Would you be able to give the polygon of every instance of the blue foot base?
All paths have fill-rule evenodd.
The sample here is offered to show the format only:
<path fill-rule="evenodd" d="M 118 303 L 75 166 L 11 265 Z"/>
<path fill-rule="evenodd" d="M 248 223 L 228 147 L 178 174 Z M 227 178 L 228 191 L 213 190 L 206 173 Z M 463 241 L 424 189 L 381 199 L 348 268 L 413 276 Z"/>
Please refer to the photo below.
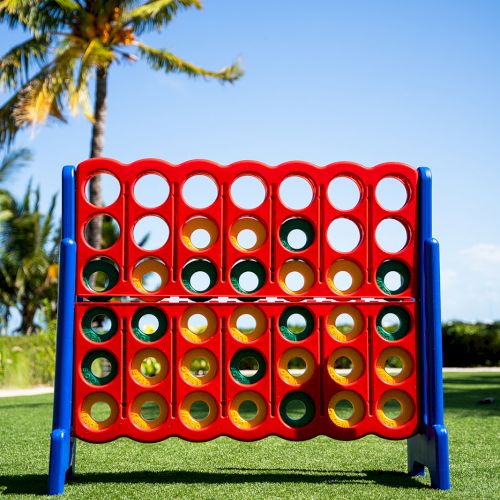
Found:
<path fill-rule="evenodd" d="M 48 491 L 49 495 L 58 495 L 64 493 L 64 487 L 68 471 L 70 468 L 70 460 L 71 456 L 70 451 L 70 433 L 62 429 L 55 429 L 51 435 L 50 461 L 49 464 L 49 480 Z"/>
<path fill-rule="evenodd" d="M 419 434 L 408 439 L 408 470 L 410 475 L 419 476 L 424 475 L 425 467 L 429 469 L 432 487 L 444 490 L 450 490 L 450 477 L 448 447 L 448 432 L 445 426 L 441 425 L 433 425 L 431 429 L 430 435 L 423 434 Z"/>

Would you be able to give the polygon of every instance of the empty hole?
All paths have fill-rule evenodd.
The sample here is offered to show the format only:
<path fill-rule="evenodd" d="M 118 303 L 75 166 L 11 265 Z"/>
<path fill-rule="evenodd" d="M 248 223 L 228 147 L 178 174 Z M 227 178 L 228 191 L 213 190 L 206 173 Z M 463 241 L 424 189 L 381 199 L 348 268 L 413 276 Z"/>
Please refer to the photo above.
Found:
<path fill-rule="evenodd" d="M 392 376 L 396 376 L 400 375 L 403 370 L 403 363 L 401 359 L 397 356 L 390 356 L 386 361 L 384 366 L 384 370 L 390 375 Z"/>
<path fill-rule="evenodd" d="M 297 210 L 304 209 L 311 204 L 313 197 L 313 190 L 311 184 L 304 177 L 296 176 L 289 176 L 280 183 L 279 193 L 281 200 L 286 207 Z"/>
<path fill-rule="evenodd" d="M 242 314 L 237 318 L 236 323 L 237 328 L 240 332 L 245 334 L 252 333 L 255 329 L 257 325 L 257 321 L 252 315 L 248 314 Z"/>
<path fill-rule="evenodd" d="M 138 325 L 142 333 L 147 334 L 154 334 L 158 330 L 159 326 L 159 321 L 155 315 L 151 314 L 145 314 L 140 317 Z"/>
<path fill-rule="evenodd" d="M 383 281 L 386 288 L 390 291 L 395 291 L 400 289 L 403 285 L 403 276 L 399 272 L 395 271 L 389 271 L 384 277 Z"/>
<path fill-rule="evenodd" d="M 161 365 L 155 357 L 150 356 L 144 359 L 141 364 L 140 370 L 143 376 L 150 377 L 154 377 L 160 373 L 161 369 Z"/>
<path fill-rule="evenodd" d="M 353 280 L 351 275 L 346 271 L 340 271 L 335 274 L 333 281 L 334 282 L 334 286 L 339 290 L 343 292 L 349 290 L 353 283 Z"/>
<path fill-rule="evenodd" d="M 89 282 L 89 286 L 93 291 L 97 292 L 101 292 L 106 291 L 108 287 L 110 282 L 109 277 L 107 273 L 99 270 L 94 272 L 90 274 L 88 282 Z"/>
<path fill-rule="evenodd" d="M 253 420 L 257 416 L 258 412 L 258 407 L 253 401 L 249 400 L 245 400 L 240 404 L 238 408 L 238 412 L 241 418 L 247 421 Z"/>
<path fill-rule="evenodd" d="M 394 399 L 390 399 L 384 404 L 383 411 L 386 417 L 392 419 L 396 419 L 401 415 L 402 409 L 400 402 Z"/>
<path fill-rule="evenodd" d="M 189 369 L 191 374 L 196 377 L 203 377 L 207 375 L 210 369 L 209 361 L 202 357 L 194 358 L 189 365 Z"/>
<path fill-rule="evenodd" d="M 84 237 L 87 243 L 95 248 L 99 248 L 91 244 L 91 236 L 90 231 L 91 223 L 100 218 L 102 224 L 101 228 L 100 249 L 105 249 L 109 248 L 119 239 L 120 233 L 120 227 L 116 219 L 108 215 L 104 214 L 93 217 L 86 225 L 84 231 Z"/>
<path fill-rule="evenodd" d="M 305 317 L 298 313 L 294 313 L 289 316 L 287 320 L 287 329 L 294 334 L 299 334 L 303 332 L 306 328 L 307 324 Z"/>
<path fill-rule="evenodd" d="M 241 274 L 238 281 L 240 288 L 246 292 L 253 292 L 258 288 L 259 284 L 259 280 L 257 274 L 251 271 L 246 271 Z"/>
<path fill-rule="evenodd" d="M 239 246 L 244 249 L 251 249 L 256 245 L 257 241 L 257 235 L 253 230 L 249 229 L 244 229 L 238 233 L 237 237 L 237 241 Z"/>
<path fill-rule="evenodd" d="M 291 359 L 290 359 L 287 365 L 287 370 L 292 376 L 299 377 L 305 374 L 307 367 L 307 365 L 304 359 L 300 357 L 295 357 Z"/>
<path fill-rule="evenodd" d="M 147 401 L 142 404 L 140 410 L 140 414 L 143 419 L 149 422 L 151 422 L 159 418 L 161 413 L 160 407 L 156 402 L 152 401 Z"/>
<path fill-rule="evenodd" d="M 138 203 L 145 207 L 152 208 L 157 207 L 162 204 L 167 200 L 170 193 L 170 187 L 165 178 L 157 174 L 145 174 L 135 183 L 134 190 L 134 196 Z"/>
<path fill-rule="evenodd" d="M 161 288 L 162 282 L 161 276 L 156 272 L 152 271 L 144 274 L 141 280 L 142 287 L 148 292 L 156 292 Z"/>
<path fill-rule="evenodd" d="M 92 419 L 97 422 L 102 422 L 110 418 L 111 414 L 111 409 L 110 405 L 106 402 L 98 401 L 91 406 L 90 413 Z"/>
<path fill-rule="evenodd" d="M 399 330 L 401 326 L 401 322 L 399 318 L 396 314 L 392 313 L 387 313 L 382 317 L 381 324 L 382 328 L 388 333 L 394 333 Z"/>
<path fill-rule="evenodd" d="M 386 210 L 399 210 L 406 204 L 408 197 L 407 189 L 402 181 L 394 177 L 386 177 L 377 183 L 376 194 L 378 203 Z"/>
<path fill-rule="evenodd" d="M 104 378 L 111 374 L 112 369 L 112 365 L 109 359 L 102 357 L 98 357 L 92 362 L 91 367 L 91 371 L 94 376 L 98 378 Z"/>
<path fill-rule="evenodd" d="M 191 404 L 189 411 L 190 415 L 194 420 L 199 421 L 205 420 L 209 415 L 210 411 L 209 406 L 205 401 L 196 401 Z"/>
<path fill-rule="evenodd" d="M 120 184 L 118 180 L 113 175 L 106 173 L 102 173 L 92 177 L 93 178 L 98 176 L 101 184 L 101 201 L 96 204 L 96 206 L 106 207 L 110 205 L 116 201 L 120 193 Z M 86 186 L 86 198 L 90 203 L 90 179 Z"/>
<path fill-rule="evenodd" d="M 352 252 L 358 245 L 361 238 L 361 234 L 358 225 L 350 219 L 344 218 L 336 218 L 329 226 L 327 232 L 327 238 L 330 245 L 338 252 Z"/>
<path fill-rule="evenodd" d="M 195 271 L 190 278 L 190 284 L 193 289 L 198 292 L 204 292 L 209 288 L 211 284 L 209 274 L 204 271 Z"/>
<path fill-rule="evenodd" d="M 294 292 L 296 292 L 300 290 L 304 287 L 305 283 L 305 278 L 300 272 L 296 271 L 292 271 L 286 275 L 285 280 L 285 284 L 288 289 Z"/>
<path fill-rule="evenodd" d="M 218 186 L 212 178 L 206 175 L 197 174 L 191 177 L 185 182 L 182 188 L 182 195 L 186 203 L 195 208 L 206 208 L 213 204 L 217 198 L 218 194 Z"/>
<path fill-rule="evenodd" d="M 146 250 L 155 250 L 161 248 L 168 240 L 170 232 L 168 224 L 159 216 L 152 215 L 150 216 L 146 216 L 140 219 L 134 226 L 133 235 L 135 243 L 140 247 Z"/>
<path fill-rule="evenodd" d="M 294 229 L 289 232 L 287 238 L 287 242 L 290 247 L 295 250 L 299 250 L 305 247 L 307 243 L 307 235 L 303 230 L 299 229 Z"/>
<path fill-rule="evenodd" d="M 242 208 L 247 209 L 255 209 L 263 203 L 266 195 L 266 190 L 262 181 L 258 178 L 252 175 L 243 175 L 234 181 L 231 187 L 231 196 L 236 204 Z"/>
<path fill-rule="evenodd" d="M 187 322 L 188 329 L 193 333 L 197 335 L 203 334 L 206 330 L 208 326 L 208 321 L 206 317 L 201 314 L 196 313 L 190 316 Z"/>
<path fill-rule="evenodd" d="M 335 321 L 335 325 L 338 330 L 344 334 L 348 334 L 352 332 L 354 328 L 354 320 L 352 316 L 346 313 L 343 313 L 338 315 Z"/>
<path fill-rule="evenodd" d="M 112 328 L 112 321 L 107 315 L 103 314 L 98 314 L 92 317 L 91 324 L 91 328 L 93 332 L 99 335 L 104 335 L 110 332 Z"/>
<path fill-rule="evenodd" d="M 252 377 L 256 375 L 259 369 L 259 364 L 257 359 L 251 356 L 246 356 L 241 359 L 239 363 L 238 370 L 246 377 Z"/>
<path fill-rule="evenodd" d="M 333 179 L 328 186 L 328 197 L 332 205 L 338 209 L 343 210 L 351 210 L 357 205 L 360 199 L 360 192 L 358 184 L 351 178 L 341 176 Z"/>
<path fill-rule="evenodd" d="M 404 225 L 398 220 L 392 218 L 388 218 L 381 221 L 378 225 L 376 231 L 376 240 L 381 249 L 387 252 L 394 253 L 401 251 L 406 246 L 408 239 L 408 234 Z"/>
<path fill-rule="evenodd" d="M 304 402 L 300 400 L 295 399 L 290 401 L 286 404 L 285 410 L 286 416 L 292 420 L 299 420 L 303 418 L 306 414 L 307 410 L 306 406 Z"/>
<path fill-rule="evenodd" d="M 200 228 L 195 230 L 191 233 L 190 238 L 191 244 L 196 248 L 200 250 L 204 249 L 208 247 L 211 239 L 210 234 L 207 230 Z"/>
<path fill-rule="evenodd" d="M 353 364 L 351 359 L 345 356 L 343 356 L 336 359 L 334 365 L 334 370 L 338 375 L 345 376 L 349 375 L 352 371 L 353 367 Z"/>
<path fill-rule="evenodd" d="M 347 400 L 340 400 L 336 405 L 334 410 L 338 418 L 345 420 L 349 419 L 353 416 L 354 410 L 353 406 L 351 402 Z"/>

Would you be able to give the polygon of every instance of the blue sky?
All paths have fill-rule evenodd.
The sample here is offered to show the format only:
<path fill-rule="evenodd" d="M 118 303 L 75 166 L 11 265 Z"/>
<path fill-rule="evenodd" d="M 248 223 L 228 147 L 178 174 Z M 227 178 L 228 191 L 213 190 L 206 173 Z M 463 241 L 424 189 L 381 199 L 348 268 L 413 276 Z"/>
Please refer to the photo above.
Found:
<path fill-rule="evenodd" d="M 295 158 L 323 165 L 338 160 L 352 160 L 368 165 L 391 160 L 432 167 L 434 179 L 434 232 L 442 247 L 443 318 L 448 319 L 487 320 L 500 319 L 500 2 L 483 0 L 355 1 L 322 0 L 317 2 L 253 0 L 205 0 L 205 10 L 182 12 L 163 34 L 148 37 L 144 40 L 170 50 L 192 62 L 216 69 L 241 57 L 247 73 L 235 86 L 152 73 L 143 63 L 114 66 L 110 79 L 105 155 L 127 162 L 143 157 L 160 157 L 175 163 L 202 156 L 225 164 L 246 157 L 274 164 Z M 10 187 L 20 195 L 29 177 L 40 183 L 48 203 L 49 195 L 59 189 L 60 166 L 81 161 L 89 155 L 90 125 L 80 116 L 65 126 L 54 125 L 21 134 L 16 144 L 33 148 L 36 161 L 13 180 Z M 0 53 L 25 37 L 21 32 L 11 32 L 3 25 L 0 29 Z"/>

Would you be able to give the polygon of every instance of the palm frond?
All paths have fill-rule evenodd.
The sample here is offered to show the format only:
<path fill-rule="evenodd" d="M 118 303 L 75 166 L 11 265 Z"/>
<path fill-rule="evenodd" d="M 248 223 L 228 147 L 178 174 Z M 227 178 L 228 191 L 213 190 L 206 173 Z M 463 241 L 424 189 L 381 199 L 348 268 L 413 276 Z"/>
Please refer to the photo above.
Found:
<path fill-rule="evenodd" d="M 51 0 L 0 0 L 0 21 L 7 21 L 10 27 L 13 28 L 20 26 L 28 30 L 33 34 L 38 35 L 59 30 L 70 23 L 71 19 L 71 15 L 62 8 L 57 1 Z"/>
<path fill-rule="evenodd" d="M 32 160 L 32 155 L 30 150 L 26 148 L 15 150 L 8 154 L 4 156 L 3 160 L 0 163 L 0 184 L 4 182 L 8 177 L 10 175 L 13 168 L 21 168 L 27 165 L 28 162 Z"/>

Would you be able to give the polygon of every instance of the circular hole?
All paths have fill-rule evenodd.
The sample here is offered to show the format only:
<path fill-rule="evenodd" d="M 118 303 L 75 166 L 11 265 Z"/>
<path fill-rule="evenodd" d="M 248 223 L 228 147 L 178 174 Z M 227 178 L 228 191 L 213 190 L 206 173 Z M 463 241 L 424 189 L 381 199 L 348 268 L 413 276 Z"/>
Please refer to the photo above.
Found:
<path fill-rule="evenodd" d="M 213 204 L 217 198 L 218 194 L 218 186 L 212 178 L 206 175 L 197 174 L 187 179 L 182 188 L 182 195 L 186 203 L 192 207 L 201 209 L 206 208 Z"/>
<path fill-rule="evenodd" d="M 383 412 L 387 418 L 395 420 L 396 419 L 401 415 L 402 411 L 402 407 L 400 403 L 400 402 L 395 399 L 390 399 L 384 404 L 383 408 Z"/>
<path fill-rule="evenodd" d="M 335 372 L 339 375 L 342 376 L 346 377 L 347 376 L 352 372 L 353 368 L 353 364 L 351 359 L 345 356 L 341 356 L 335 360 L 334 367 Z"/>
<path fill-rule="evenodd" d="M 289 360 L 287 367 L 287 371 L 294 377 L 300 377 L 304 375 L 307 369 L 307 365 L 304 359 L 300 357 L 294 357 Z"/>
<path fill-rule="evenodd" d="M 300 272 L 296 271 L 292 271 L 286 275 L 285 280 L 286 287 L 292 291 L 296 292 L 300 290 L 304 287 L 305 283 L 305 278 Z"/>
<path fill-rule="evenodd" d="M 97 357 L 91 364 L 90 368 L 93 375 L 99 379 L 103 379 L 109 376 L 112 372 L 113 367 L 111 362 L 108 358 L 102 357 Z"/>
<path fill-rule="evenodd" d="M 395 271 L 389 271 L 384 277 L 384 285 L 388 290 L 393 292 L 400 289 L 403 285 L 403 277 L 399 272 Z"/>
<path fill-rule="evenodd" d="M 259 283 L 259 279 L 257 275 L 250 271 L 244 271 L 240 276 L 238 281 L 241 289 L 246 292 L 251 292 L 255 291 L 258 287 Z"/>
<path fill-rule="evenodd" d="M 386 360 L 384 365 L 384 369 L 390 376 L 395 377 L 399 376 L 402 373 L 403 369 L 403 363 L 400 357 L 396 356 L 391 356 Z"/>
<path fill-rule="evenodd" d="M 296 399 L 292 399 L 286 404 L 285 408 L 285 412 L 288 418 L 295 421 L 302 420 L 300 419 L 304 418 L 307 412 L 307 408 L 304 402 Z"/>
<path fill-rule="evenodd" d="M 398 331 L 401 327 L 401 323 L 400 319 L 396 314 L 392 313 L 388 313 L 382 316 L 381 324 L 382 328 L 388 333 L 394 333 Z"/>
<path fill-rule="evenodd" d="M 109 287 L 110 280 L 107 274 L 103 271 L 96 271 L 89 275 L 89 281 L 91 285 L 92 290 L 96 292 L 101 292 L 106 291 Z"/>
<path fill-rule="evenodd" d="M 337 316 L 335 322 L 335 326 L 340 332 L 344 334 L 348 334 L 352 332 L 354 328 L 354 318 L 350 314 L 346 313 L 342 313 Z"/>
<path fill-rule="evenodd" d="M 338 271 L 334 276 L 333 282 L 335 287 L 342 292 L 344 292 L 350 289 L 353 283 L 352 275 L 346 271 Z"/>
<path fill-rule="evenodd" d="M 251 356 L 245 356 L 241 358 L 238 366 L 238 370 L 247 378 L 254 377 L 257 373 L 259 369 L 259 364 L 257 359 Z"/>
<path fill-rule="evenodd" d="M 333 249 L 339 252 L 351 252 L 357 247 L 360 242 L 361 236 L 360 230 L 357 224 L 351 220 L 346 218 L 336 218 L 329 226 L 327 232 L 327 238 L 330 245 Z"/>
<path fill-rule="evenodd" d="M 189 366 L 189 370 L 192 375 L 198 378 L 201 378 L 205 376 L 209 373 L 210 367 L 208 360 L 202 357 L 197 357 L 192 360 Z"/>
<path fill-rule="evenodd" d="M 161 365 L 158 360 L 154 357 L 151 356 L 144 359 L 141 364 L 140 368 L 140 372 L 146 377 L 154 377 L 160 373 L 161 369 Z"/>
<path fill-rule="evenodd" d="M 306 246 L 307 242 L 307 235 L 303 230 L 299 229 L 294 229 L 287 235 L 287 242 L 290 247 L 295 250 L 301 250 Z"/>
<path fill-rule="evenodd" d="M 162 280 L 160 274 L 154 271 L 151 271 L 144 274 L 141 283 L 142 287 L 148 292 L 152 293 L 158 291 L 162 286 Z"/>
<path fill-rule="evenodd" d="M 307 292 L 314 284 L 315 277 L 312 269 L 308 263 L 300 259 L 291 259 L 282 264 L 278 272 L 278 280 L 281 288 L 288 294 L 301 294 Z"/>
<path fill-rule="evenodd" d="M 385 177 L 377 183 L 376 194 L 378 203 L 386 210 L 399 210 L 405 205 L 408 199 L 408 193 L 405 184 L 400 179 L 393 177 Z"/>
<path fill-rule="evenodd" d="M 147 257 L 137 263 L 132 272 L 132 281 L 136 289 L 144 293 L 153 293 L 158 291 L 164 287 L 167 283 L 168 277 L 168 271 L 164 262 L 157 258 Z"/>
<path fill-rule="evenodd" d="M 114 287 L 118 281 L 119 275 L 118 269 L 116 265 L 112 260 L 105 257 L 93 259 L 86 264 L 83 273 L 83 279 L 85 284 L 90 290 L 98 293 L 107 291 Z"/>
<path fill-rule="evenodd" d="M 254 175 L 243 175 L 236 179 L 231 186 L 231 196 L 234 202 L 240 207 L 246 209 L 254 209 L 261 205 L 264 202 L 266 194 L 266 189 L 262 181 Z"/>
<path fill-rule="evenodd" d="M 91 320 L 91 327 L 92 331 L 98 335 L 105 335 L 111 332 L 112 326 L 113 328 L 113 323 L 110 317 L 105 314 L 98 314 L 93 316 Z"/>
<path fill-rule="evenodd" d="M 307 324 L 306 318 L 298 313 L 292 313 L 288 318 L 286 323 L 287 327 L 290 332 L 295 334 L 299 334 L 305 331 Z"/>
<path fill-rule="evenodd" d="M 315 233 L 314 226 L 306 219 L 298 217 L 293 217 L 284 221 L 281 225 L 279 231 L 279 237 L 282 244 L 288 251 L 301 251 L 311 246 L 315 237 Z"/>
<path fill-rule="evenodd" d="M 187 322 L 188 329 L 193 333 L 197 335 L 204 334 L 208 327 L 208 319 L 201 314 L 196 313 L 190 316 Z"/>
<path fill-rule="evenodd" d="M 155 315 L 151 314 L 145 314 L 140 317 L 138 324 L 139 328 L 141 332 L 147 335 L 151 335 L 157 332 L 159 327 L 159 320 Z"/>
<path fill-rule="evenodd" d="M 186 263 L 182 270 L 181 276 L 184 286 L 190 291 L 194 293 L 204 293 L 215 285 L 217 278 L 217 270 L 211 261 L 203 259 L 193 259 Z"/>
<path fill-rule="evenodd" d="M 248 334 L 254 332 L 257 326 L 257 321 L 252 315 L 248 314 L 241 314 L 236 321 L 236 326 L 239 331 L 244 334 Z"/>
<path fill-rule="evenodd" d="M 210 411 L 209 405 L 204 401 L 196 401 L 191 404 L 189 411 L 190 415 L 194 420 L 198 421 L 202 421 L 206 419 L 209 415 Z"/>
<path fill-rule="evenodd" d="M 87 243 L 94 248 L 99 249 L 106 249 L 111 247 L 120 237 L 120 226 L 114 217 L 106 214 L 102 214 L 94 217 L 86 224 L 84 231 L 84 237 Z M 100 218 L 101 224 L 101 237 L 99 240 L 99 246 L 93 245 L 91 235 L 91 225 L 99 221 Z"/>
<path fill-rule="evenodd" d="M 152 401 L 146 401 L 141 405 L 140 412 L 141 417 L 145 420 L 149 422 L 156 420 L 160 417 L 161 413 L 160 407 L 156 402 Z"/>
<path fill-rule="evenodd" d="M 193 289 L 199 292 L 203 292 L 209 289 L 210 285 L 210 277 L 207 272 L 201 271 L 195 271 L 190 278 L 190 284 Z"/>
<path fill-rule="evenodd" d="M 358 204 L 361 196 L 358 184 L 352 179 L 348 177 L 340 176 L 333 179 L 328 186 L 328 197 L 332 205 L 339 210 L 351 210 Z"/>
<path fill-rule="evenodd" d="M 170 192 L 170 186 L 163 176 L 151 173 L 141 176 L 134 185 L 134 196 L 137 202 L 143 206 L 149 208 L 154 208 L 160 206 L 168 199 Z"/>
<path fill-rule="evenodd" d="M 107 173 L 102 173 L 94 176 L 86 183 L 86 198 L 91 204 L 91 183 L 99 189 L 98 185 L 100 184 L 100 195 L 101 199 L 94 203 L 94 206 L 106 207 L 114 203 L 117 199 L 120 193 L 120 184 L 116 177 Z"/>
<path fill-rule="evenodd" d="M 398 220 L 392 218 L 388 218 L 381 221 L 376 228 L 376 240 L 381 249 L 389 253 L 396 253 L 402 250 L 406 245 L 408 241 L 408 234 L 404 225 Z"/>
<path fill-rule="evenodd" d="M 238 408 L 238 412 L 240 416 L 243 420 L 249 421 L 254 420 L 258 413 L 258 408 L 255 402 L 250 400 L 246 400 L 242 401 Z"/>
<path fill-rule="evenodd" d="M 338 418 L 343 420 L 347 420 L 351 418 L 353 416 L 354 412 L 354 408 L 351 402 L 347 400 L 340 400 L 336 405 L 334 410 Z"/>
<path fill-rule="evenodd" d="M 110 405 L 106 402 L 101 401 L 97 401 L 91 406 L 90 413 L 92 419 L 96 422 L 103 422 L 110 418 L 111 414 L 111 409 Z"/>
<path fill-rule="evenodd" d="M 155 250 L 160 248 L 168 241 L 170 233 L 169 226 L 161 217 L 154 215 L 150 216 L 146 216 L 142 218 L 135 224 L 133 232 L 133 237 L 136 244 L 144 250 Z"/>
<path fill-rule="evenodd" d="M 208 247 L 210 243 L 211 239 L 210 233 L 206 230 L 201 228 L 200 229 L 196 229 L 192 232 L 190 236 L 191 244 L 198 249 L 202 250 Z"/>
<path fill-rule="evenodd" d="M 258 290 L 264 285 L 266 277 L 266 273 L 262 265 L 258 261 L 250 259 L 238 261 L 231 269 L 230 275 L 231 283 L 236 290 L 241 293 L 252 293 Z"/>
<path fill-rule="evenodd" d="M 310 182 L 303 177 L 297 176 L 289 176 L 280 183 L 279 193 L 282 203 L 288 208 L 296 210 L 304 209 L 310 205 L 313 199 L 313 189 Z"/>
<path fill-rule="evenodd" d="M 254 248 L 257 243 L 258 238 L 255 232 L 250 229 L 244 229 L 238 233 L 237 238 L 238 245 L 245 250 L 249 250 Z"/>

